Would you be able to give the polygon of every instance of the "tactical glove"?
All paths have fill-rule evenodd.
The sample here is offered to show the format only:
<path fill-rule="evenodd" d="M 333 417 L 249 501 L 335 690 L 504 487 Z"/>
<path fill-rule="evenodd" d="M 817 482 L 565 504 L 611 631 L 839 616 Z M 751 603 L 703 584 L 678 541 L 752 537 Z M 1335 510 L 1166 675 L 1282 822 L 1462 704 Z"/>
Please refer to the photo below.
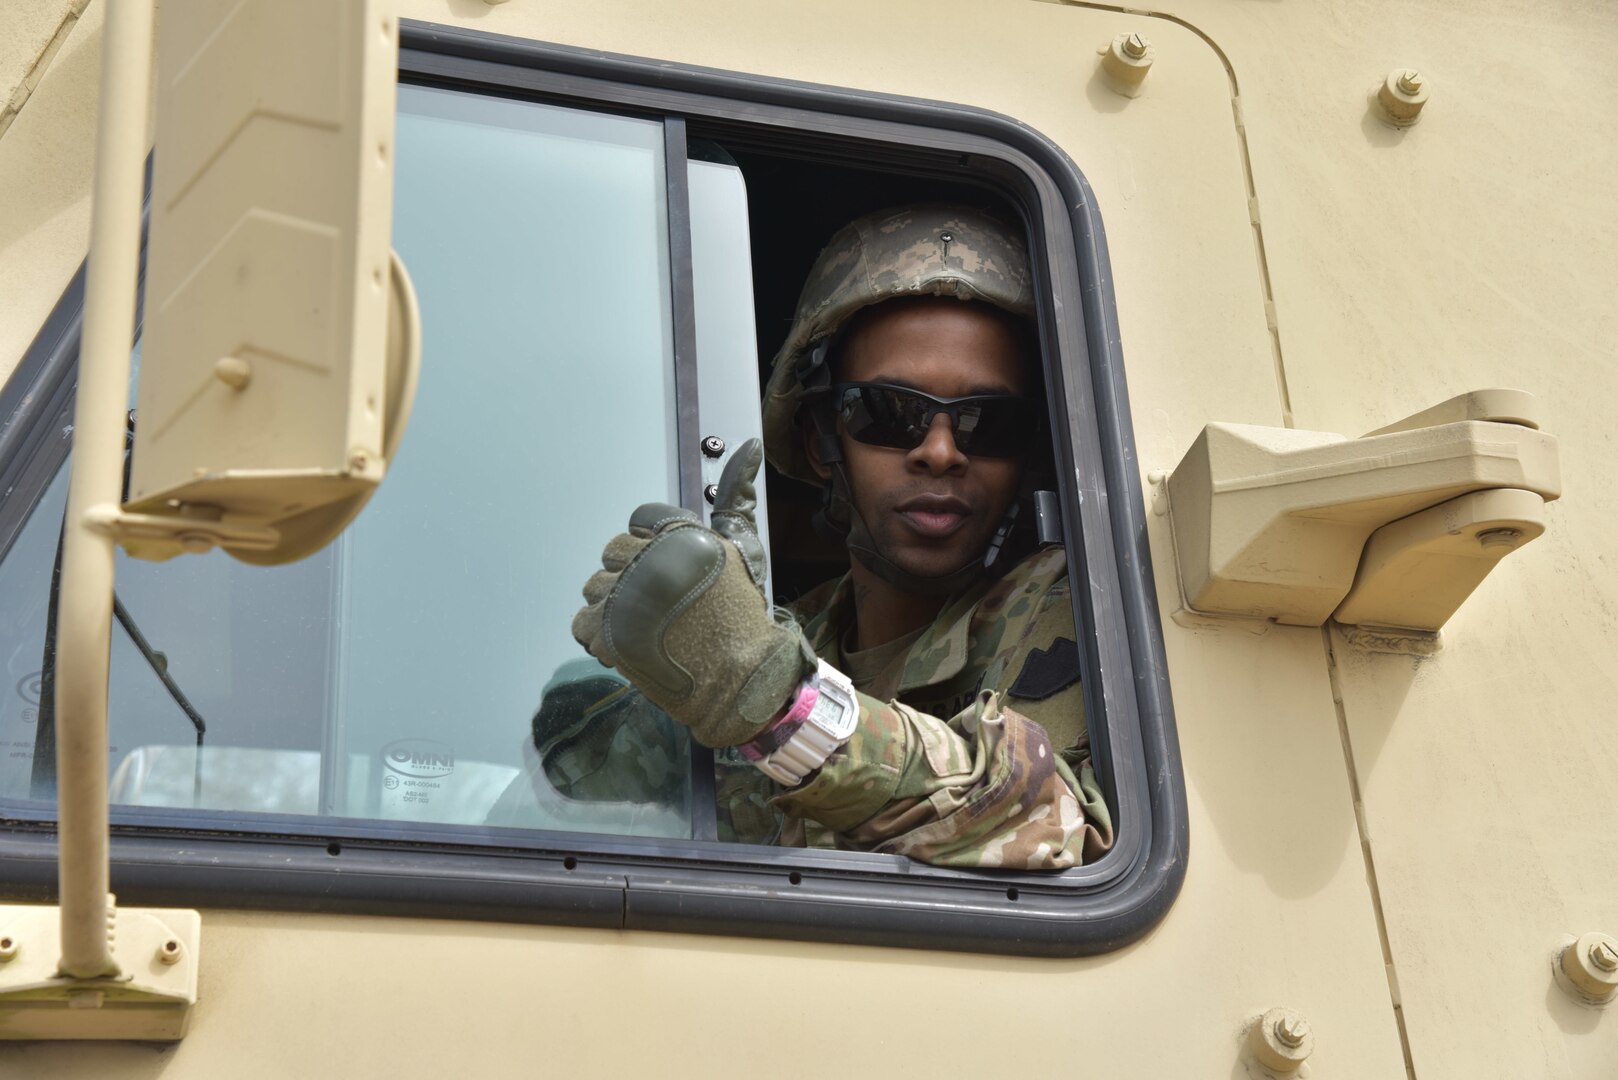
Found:
<path fill-rule="evenodd" d="M 587 605 L 573 618 L 572 634 L 594 657 L 620 671 L 650 700 L 688 728 L 702 745 L 716 747 L 747 743 L 768 725 L 816 665 L 816 658 L 795 623 L 775 620 L 762 590 L 768 563 L 752 516 L 757 503 L 754 479 L 764 456 L 760 441 L 752 438 L 738 449 L 720 477 L 710 529 L 691 511 L 661 503 L 644 504 L 631 515 L 628 531 L 613 538 L 602 553 L 603 567 L 583 587 Z"/>

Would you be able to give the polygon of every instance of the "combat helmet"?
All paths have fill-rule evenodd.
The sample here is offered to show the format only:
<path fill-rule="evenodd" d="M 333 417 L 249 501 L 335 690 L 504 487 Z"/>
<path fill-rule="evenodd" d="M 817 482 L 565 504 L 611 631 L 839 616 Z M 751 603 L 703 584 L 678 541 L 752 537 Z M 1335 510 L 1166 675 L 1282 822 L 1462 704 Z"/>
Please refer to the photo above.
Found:
<path fill-rule="evenodd" d="M 775 357 L 763 401 L 763 433 L 768 459 L 781 473 L 825 488 L 819 524 L 831 534 L 846 538 L 851 553 L 883 578 L 912 591 L 950 592 L 967 583 L 994 561 L 1010 523 L 995 535 L 986 560 L 975 559 L 945 578 L 917 578 L 880 556 L 851 501 L 830 405 L 815 407 L 819 392 L 830 388 L 829 351 L 853 316 L 866 307 L 904 297 L 947 296 L 990 304 L 1020 318 L 1034 314 L 1028 256 L 1018 228 L 984 211 L 949 205 L 917 205 L 889 209 L 862 216 L 837 231 L 818 256 L 806 280 L 787 339 Z M 807 400 L 822 460 L 832 466 L 831 480 L 823 481 L 808 464 L 797 416 Z"/>

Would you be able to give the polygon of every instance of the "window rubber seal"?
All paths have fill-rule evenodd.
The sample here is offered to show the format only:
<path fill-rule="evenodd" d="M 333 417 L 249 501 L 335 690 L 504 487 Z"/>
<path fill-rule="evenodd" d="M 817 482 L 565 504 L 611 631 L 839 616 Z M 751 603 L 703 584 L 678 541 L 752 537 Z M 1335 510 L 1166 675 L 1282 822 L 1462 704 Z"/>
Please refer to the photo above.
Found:
<path fill-rule="evenodd" d="M 1047 354 L 1069 358 L 1046 369 L 1059 467 L 1070 481 L 1060 492 L 1079 614 L 1083 676 L 1101 706 L 1092 710 L 1092 746 L 1117 834 L 1113 850 L 1093 864 L 1058 873 L 951 870 L 881 854 L 466 827 L 129 808 L 114 811 L 112 882 L 123 903 L 431 917 L 695 932 L 1020 955 L 1075 956 L 1108 952 L 1142 937 L 1168 912 L 1183 882 L 1189 848 L 1186 795 L 1158 613 L 1104 230 L 1094 194 L 1072 159 L 1048 138 L 1010 117 L 971 107 L 693 67 L 401 20 L 400 80 L 595 109 L 675 117 L 706 137 L 730 134 L 755 145 L 777 133 L 781 145 L 845 147 L 851 161 L 878 145 L 922 168 L 996 178 L 1021 201 L 1040 283 L 1039 320 Z M 25 389 L 49 374 L 70 394 L 77 351 L 54 315 L 0 396 L 0 479 L 35 466 L 50 404 Z M 46 900 L 56 887 L 55 840 L 49 804 L 15 800 L 0 806 L 0 894 Z M 0 486 L 0 527 L 33 504 Z M 58 307 L 76 317 L 83 290 L 78 277 Z"/>

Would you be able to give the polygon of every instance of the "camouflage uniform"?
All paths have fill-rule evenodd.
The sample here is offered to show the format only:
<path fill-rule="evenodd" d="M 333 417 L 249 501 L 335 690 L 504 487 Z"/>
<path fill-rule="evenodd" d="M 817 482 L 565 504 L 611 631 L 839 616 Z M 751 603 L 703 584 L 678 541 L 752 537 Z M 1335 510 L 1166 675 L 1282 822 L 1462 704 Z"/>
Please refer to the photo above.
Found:
<path fill-rule="evenodd" d="M 876 671 L 856 679 L 862 714 L 856 733 L 806 784 L 785 792 L 731 750 L 719 751 L 716 765 L 721 838 L 745 842 L 834 847 L 907 855 L 930 864 L 982 868 L 1060 869 L 1093 860 L 1112 844 L 1112 821 L 1091 768 L 1064 552 L 1055 548 L 1030 556 L 998 580 L 983 582 L 950 603 L 913 642 Z M 547 778 L 559 792 L 576 798 L 642 801 L 672 800 L 684 768 L 678 726 L 628 686 L 587 708 L 543 709 L 534 731 Z M 818 655 L 847 671 L 841 643 L 854 615 L 847 576 L 811 592 L 792 609 Z"/>
<path fill-rule="evenodd" d="M 935 865 L 1057 870 L 1095 859 L 1112 845 L 1112 822 L 1091 768 L 1065 554 L 1052 548 L 965 586 L 915 638 L 853 655 L 842 646 L 855 614 L 847 576 L 804 597 L 792 610 L 815 654 L 849 676 L 859 694 L 860 719 L 854 734 L 798 787 L 783 791 L 731 747 L 716 752 L 720 835 L 737 841 L 838 847 L 907 855 Z M 798 417 L 808 379 L 827 383 L 829 345 L 852 316 L 866 307 L 905 296 L 944 296 L 992 305 L 1022 319 L 1033 315 L 1033 291 L 1025 247 L 1014 225 L 965 207 L 915 205 L 865 215 L 834 234 L 809 273 L 790 333 L 775 359 L 763 403 L 764 442 L 770 460 L 781 473 L 817 485 L 824 483 L 806 460 Z M 535 721 L 536 744 L 549 783 L 571 798 L 676 806 L 683 797 L 683 730 L 635 691 L 597 676 L 587 709 L 548 694 Z M 851 502 L 846 475 L 834 462 L 826 502 L 826 521 L 845 530 L 850 553 L 858 559 L 870 537 Z M 900 588 L 930 589 L 939 580 L 907 581 L 882 574 Z M 975 571 L 963 566 L 947 587 L 959 590 Z"/>

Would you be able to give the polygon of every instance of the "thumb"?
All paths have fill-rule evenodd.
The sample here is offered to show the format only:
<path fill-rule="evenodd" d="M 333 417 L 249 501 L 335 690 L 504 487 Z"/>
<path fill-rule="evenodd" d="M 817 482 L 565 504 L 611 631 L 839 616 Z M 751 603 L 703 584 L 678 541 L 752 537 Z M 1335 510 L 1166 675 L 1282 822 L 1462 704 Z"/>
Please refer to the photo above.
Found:
<path fill-rule="evenodd" d="M 757 504 L 755 480 L 764 456 L 761 440 L 753 437 L 739 446 L 725 467 L 718 482 L 713 516 L 726 515 L 728 520 L 737 520 L 755 528 L 754 512 Z"/>
<path fill-rule="evenodd" d="M 762 442 L 755 437 L 740 445 L 725 467 L 718 482 L 713 512 L 710 516 L 712 528 L 734 544 L 742 555 L 753 581 L 762 587 L 766 573 L 767 559 L 758 535 L 754 514 L 757 506 L 756 477 L 764 457 Z"/>

